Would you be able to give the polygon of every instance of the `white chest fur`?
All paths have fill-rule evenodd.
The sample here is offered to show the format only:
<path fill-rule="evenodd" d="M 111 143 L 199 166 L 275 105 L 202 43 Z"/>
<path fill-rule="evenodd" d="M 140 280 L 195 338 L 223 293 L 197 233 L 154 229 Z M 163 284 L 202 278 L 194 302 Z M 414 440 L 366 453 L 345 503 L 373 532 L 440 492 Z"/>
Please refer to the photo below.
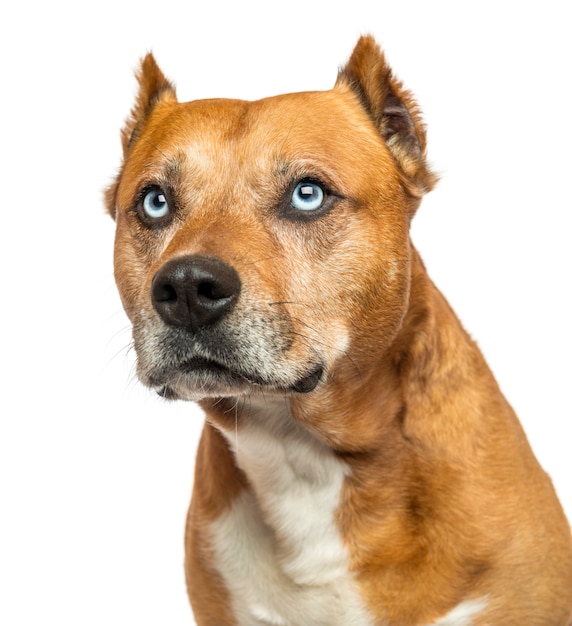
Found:
<path fill-rule="evenodd" d="M 234 502 L 232 507 L 210 527 L 216 563 L 231 597 L 233 614 L 240 626 L 374 626 L 373 620 L 366 610 L 348 567 L 348 556 L 335 523 L 335 514 L 348 470 L 330 450 L 292 420 L 286 400 L 273 400 L 259 405 L 249 404 L 248 416 L 242 416 L 237 430 L 223 433 L 234 452 L 238 464 L 247 474 L 252 490 L 243 492 Z M 487 606 L 485 601 L 469 601 L 462 603 L 436 622 L 435 626 L 472 626 L 473 618 Z"/>
<path fill-rule="evenodd" d="M 250 406 L 248 419 L 242 419 L 238 432 L 225 432 L 226 437 L 235 453 L 238 464 L 248 476 L 252 489 L 238 497 L 230 510 L 217 521 L 211 529 L 217 563 L 232 597 L 233 609 L 240 626 L 288 626 L 338 624 L 346 626 L 368 626 L 372 623 L 362 605 L 352 576 L 348 571 L 348 558 L 334 520 L 346 472 L 344 465 L 324 446 L 292 421 L 286 401 L 278 400 L 271 405 Z"/>

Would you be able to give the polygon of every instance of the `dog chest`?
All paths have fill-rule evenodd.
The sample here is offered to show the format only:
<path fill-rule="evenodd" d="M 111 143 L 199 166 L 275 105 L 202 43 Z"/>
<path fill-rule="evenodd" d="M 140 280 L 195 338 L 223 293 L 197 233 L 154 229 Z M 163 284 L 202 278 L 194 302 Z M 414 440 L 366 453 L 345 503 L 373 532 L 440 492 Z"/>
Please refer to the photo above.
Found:
<path fill-rule="evenodd" d="M 348 469 L 326 448 L 293 422 L 281 400 L 273 405 L 274 411 L 264 419 L 252 406 L 250 416 L 234 431 L 224 433 L 238 463 L 248 476 L 252 489 L 243 491 L 234 501 L 231 508 L 210 525 L 210 537 L 217 568 L 230 595 L 233 614 L 240 626 L 373 626 L 378 623 L 366 609 L 355 579 L 348 568 L 349 556 L 337 529 L 335 515 Z M 472 626 L 476 617 L 486 608 L 484 599 L 462 602 L 435 623 L 444 626 Z"/>

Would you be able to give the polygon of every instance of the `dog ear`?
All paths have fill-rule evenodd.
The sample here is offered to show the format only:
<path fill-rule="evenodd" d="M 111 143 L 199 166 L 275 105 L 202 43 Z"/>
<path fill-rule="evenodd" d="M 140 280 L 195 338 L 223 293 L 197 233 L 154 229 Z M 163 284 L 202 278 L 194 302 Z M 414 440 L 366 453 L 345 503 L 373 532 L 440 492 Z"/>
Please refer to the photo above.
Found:
<path fill-rule="evenodd" d="M 165 76 L 157 64 L 153 55 L 149 52 L 142 60 L 136 75 L 139 84 L 139 88 L 135 103 L 121 133 L 121 139 L 124 157 L 126 156 L 131 146 L 141 131 L 152 110 L 159 102 L 166 101 L 177 102 L 176 91 L 174 86 Z M 115 217 L 115 203 L 117 190 L 121 173 L 115 180 L 104 192 L 104 202 L 108 212 Z"/>
<path fill-rule="evenodd" d="M 139 84 L 139 89 L 135 103 L 121 133 L 124 155 L 140 132 L 149 115 L 158 102 L 163 101 L 177 102 L 175 87 L 165 76 L 157 64 L 152 53 L 148 53 L 142 60 L 136 76 Z"/>
<path fill-rule="evenodd" d="M 374 122 L 405 178 L 408 190 L 414 197 L 419 198 L 426 192 L 432 189 L 438 177 L 429 170 L 425 157 L 426 143 L 426 134 L 420 111 L 413 97 L 394 76 L 380 48 L 372 36 L 361 36 L 347 64 L 339 72 L 336 85 L 345 84 L 355 93 Z"/>

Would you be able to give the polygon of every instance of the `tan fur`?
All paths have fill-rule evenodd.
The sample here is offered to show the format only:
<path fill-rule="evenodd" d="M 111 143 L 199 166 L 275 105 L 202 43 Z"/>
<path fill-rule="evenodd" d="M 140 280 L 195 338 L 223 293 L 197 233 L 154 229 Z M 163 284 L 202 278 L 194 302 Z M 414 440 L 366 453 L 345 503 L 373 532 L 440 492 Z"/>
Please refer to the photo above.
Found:
<path fill-rule="evenodd" d="M 189 255 L 213 256 L 236 270 L 242 285 L 238 301 L 222 327 L 221 355 L 226 365 L 243 349 L 244 363 L 235 366 L 248 378 L 258 358 L 267 381 L 199 400 L 208 417 L 197 457 L 194 492 L 187 525 L 187 582 L 197 624 L 204 626 L 234 625 L 232 600 L 214 561 L 212 525 L 229 510 L 239 494 L 252 488 L 221 432 L 241 434 L 259 400 L 286 396 L 293 421 L 331 449 L 348 470 L 334 519 L 349 556 L 349 568 L 373 624 L 387 626 L 422 626 L 431 624 L 465 601 L 486 599 L 486 607 L 470 622 L 478 626 L 566 626 L 572 618 L 572 544 L 570 530 L 549 479 L 536 462 L 520 425 L 478 349 L 432 282 L 409 238 L 409 225 L 422 196 L 437 182 L 426 161 L 425 131 L 415 99 L 396 80 L 372 37 L 362 37 L 330 92 L 291 94 L 252 103 L 221 99 L 178 104 L 173 87 L 150 55 L 141 63 L 138 98 L 122 135 L 125 163 L 106 195 L 107 208 L 117 222 L 115 261 L 117 285 L 133 326 L 141 381 L 155 388 L 161 361 L 172 357 L 165 344 L 172 336 L 150 303 L 152 279 L 169 260 Z M 279 209 L 290 182 L 315 177 L 336 192 L 330 209 L 317 219 L 305 222 L 284 218 Z M 151 184 L 169 189 L 177 215 L 163 227 L 151 228 L 141 221 L 139 206 L 142 189 Z M 288 385 L 307 375 L 317 358 L 325 366 L 321 382 L 307 394 L 288 390 Z M 184 384 L 170 380 L 179 397 L 187 398 Z M 194 345 L 191 332 L 180 340 Z"/>

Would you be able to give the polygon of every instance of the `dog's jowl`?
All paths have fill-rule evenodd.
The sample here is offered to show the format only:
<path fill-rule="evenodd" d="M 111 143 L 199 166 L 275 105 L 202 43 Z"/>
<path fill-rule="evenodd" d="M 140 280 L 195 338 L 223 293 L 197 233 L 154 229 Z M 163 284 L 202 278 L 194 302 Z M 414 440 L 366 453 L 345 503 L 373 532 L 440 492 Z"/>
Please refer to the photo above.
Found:
<path fill-rule="evenodd" d="M 198 626 L 535 626 L 565 626 L 572 620 L 572 545 L 570 529 L 550 481 L 536 461 L 519 424 L 478 349 L 429 278 L 409 235 L 409 226 L 423 196 L 437 181 L 426 162 L 425 132 L 416 103 L 393 74 L 373 39 L 362 37 L 331 91 L 289 94 L 253 102 L 218 99 L 178 103 L 174 89 L 149 54 L 141 63 L 138 98 L 122 132 L 124 162 L 105 199 L 116 224 L 115 273 L 121 298 L 132 324 L 139 380 L 167 399 L 198 401 L 206 413 L 186 531 L 186 578 L 191 603 Z"/>

